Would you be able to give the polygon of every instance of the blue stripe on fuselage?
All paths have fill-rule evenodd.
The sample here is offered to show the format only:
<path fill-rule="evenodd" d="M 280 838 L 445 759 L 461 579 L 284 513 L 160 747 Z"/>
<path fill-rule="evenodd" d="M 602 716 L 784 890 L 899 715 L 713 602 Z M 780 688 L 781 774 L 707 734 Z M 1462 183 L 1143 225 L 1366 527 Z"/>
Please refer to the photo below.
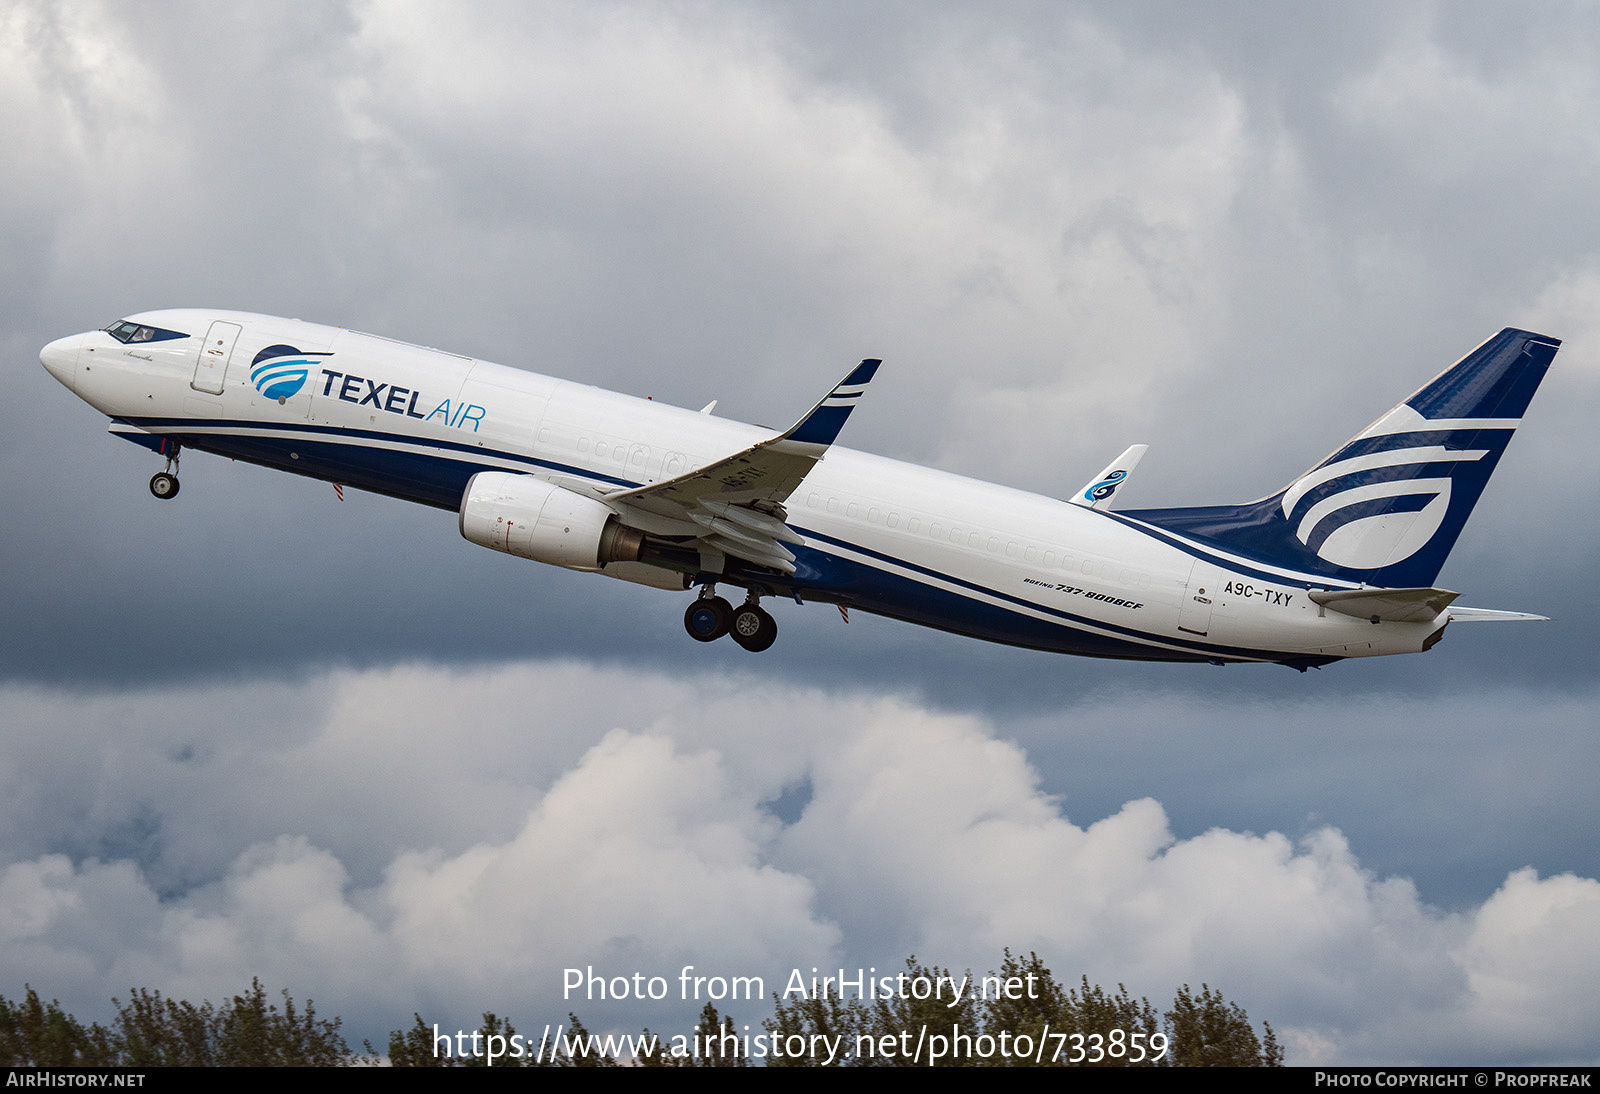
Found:
<path fill-rule="evenodd" d="M 1202 643 L 1081 616 L 985 586 L 792 523 L 804 537 L 884 564 L 874 565 L 811 547 L 796 547 L 797 572 L 792 579 L 773 576 L 767 583 L 838 598 L 861 610 L 930 627 L 1020 647 L 1098 657 L 1174 661 L 1277 660 L 1285 653 Z M 452 511 L 458 510 L 468 479 L 481 470 L 505 470 L 505 463 L 520 464 L 529 470 L 572 475 L 605 485 L 631 488 L 642 484 L 554 461 L 457 442 L 330 426 L 223 419 L 117 418 L 147 432 L 151 448 L 164 437 L 204 451 Z M 1255 571 L 1204 553 L 1133 522 L 1121 522 L 1194 555 L 1249 574 Z M 1260 578 L 1287 584 L 1281 575 L 1260 572 Z M 248 434 L 212 432 L 220 428 L 260 431 Z M 143 445 L 145 437 L 119 434 Z M 890 571 L 883 566 L 897 567 L 915 576 Z M 348 444 L 355 438 L 379 444 Z M 408 451 L 409 446 L 434 450 L 430 452 Z"/>
<path fill-rule="evenodd" d="M 1182 661 L 1227 658 L 1269 661 L 1288 654 L 1197 642 L 1082 616 L 978 584 L 956 576 L 791 524 L 802 535 L 981 595 L 1053 617 L 1058 623 L 960 593 L 832 554 L 816 551 L 821 561 L 813 563 L 810 587 L 835 593 L 864 610 L 1018 646 L 1107 657 L 1133 657 Z M 929 595 L 951 598 L 954 611 L 929 614 L 915 609 L 919 598 Z M 1004 622 L 998 629 L 986 629 L 981 622 L 991 614 Z M 797 566 L 809 562 L 804 549 L 797 551 Z M 1081 628 L 1110 631 L 1126 638 L 1096 634 Z M 1156 643 L 1178 649 L 1162 649 L 1144 643 Z"/>
<path fill-rule="evenodd" d="M 197 449 L 452 511 L 459 509 L 467 481 L 480 470 L 505 470 L 504 462 L 519 464 L 529 470 L 579 476 L 609 487 L 633 488 L 642 484 L 555 461 L 465 443 L 377 431 L 308 424 L 274 423 L 247 420 L 127 418 L 118 420 Z M 403 448 L 344 443 L 344 437 L 437 450 L 433 454 L 408 451 Z M 217 428 L 272 431 L 268 436 L 217 432 Z"/>

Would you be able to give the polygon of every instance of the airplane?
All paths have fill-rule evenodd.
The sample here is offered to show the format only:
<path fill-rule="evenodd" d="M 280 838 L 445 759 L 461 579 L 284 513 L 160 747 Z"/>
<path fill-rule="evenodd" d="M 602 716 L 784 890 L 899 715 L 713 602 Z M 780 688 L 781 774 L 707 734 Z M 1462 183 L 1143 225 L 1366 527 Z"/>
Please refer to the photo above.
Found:
<path fill-rule="evenodd" d="M 1111 505 L 1146 449 L 1135 444 L 1066 500 L 1056 499 L 847 449 L 834 443 L 881 364 L 864 359 L 789 429 L 779 432 L 699 412 L 338 327 L 238 311 L 167 310 L 142 313 L 46 345 L 40 361 L 54 377 L 110 420 L 109 430 L 166 458 L 149 489 L 160 500 L 178 496 L 181 451 L 202 451 L 455 512 L 466 540 L 511 555 L 693 595 L 684 612 L 685 630 L 701 643 L 728 636 L 750 652 L 770 648 L 778 627 L 762 600 L 828 603 L 967 636 L 1020 647 L 1097 657 L 1176 662 L 1264 662 L 1305 670 L 1348 658 L 1428 651 L 1452 622 L 1544 619 L 1537 615 L 1462 607 L 1434 581 L 1561 344 L 1555 339 L 1511 327 L 1501 331 L 1277 492 L 1251 504 L 1118 510 Z M 745 591 L 739 607 L 717 594 L 718 585 Z"/>

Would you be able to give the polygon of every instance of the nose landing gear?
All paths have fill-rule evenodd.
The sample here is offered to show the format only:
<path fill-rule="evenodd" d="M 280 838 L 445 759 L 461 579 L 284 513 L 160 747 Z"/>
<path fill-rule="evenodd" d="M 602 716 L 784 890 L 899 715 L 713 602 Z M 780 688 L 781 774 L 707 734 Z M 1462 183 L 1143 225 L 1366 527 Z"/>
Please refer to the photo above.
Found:
<path fill-rule="evenodd" d="M 752 592 L 744 604 L 735 609 L 724 599 L 714 594 L 714 586 L 706 585 L 697 599 L 690 604 L 684 615 L 685 630 L 697 641 L 710 642 L 730 633 L 737 644 L 751 652 L 761 652 L 771 647 L 776 639 L 777 625 L 772 616 L 759 606 L 757 595 Z"/>
<path fill-rule="evenodd" d="M 181 449 L 175 445 L 167 457 L 165 470 L 153 476 L 150 481 L 149 488 L 153 496 L 161 500 L 169 500 L 179 494 L 180 484 L 177 474 Z"/>

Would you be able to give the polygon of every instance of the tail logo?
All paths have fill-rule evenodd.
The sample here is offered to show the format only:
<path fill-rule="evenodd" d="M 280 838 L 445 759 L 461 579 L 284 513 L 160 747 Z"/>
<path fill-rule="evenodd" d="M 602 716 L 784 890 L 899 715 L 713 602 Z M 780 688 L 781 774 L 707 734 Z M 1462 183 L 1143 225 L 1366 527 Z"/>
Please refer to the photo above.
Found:
<path fill-rule="evenodd" d="M 1119 469 L 1111 472 L 1106 478 L 1090 486 L 1083 495 L 1084 500 L 1091 502 L 1103 500 L 1113 495 L 1121 483 L 1127 476 L 1127 471 Z"/>
<path fill-rule="evenodd" d="M 306 384 L 312 368 L 318 363 L 316 359 L 332 355 L 327 353 L 304 353 L 289 345 L 273 345 L 261 350 L 252 361 L 251 382 L 264 397 L 281 403 L 299 393 Z"/>
<path fill-rule="evenodd" d="M 1405 560 L 1426 546 L 1443 523 L 1450 506 L 1452 464 L 1477 461 L 1489 454 L 1487 450 L 1465 450 L 1425 445 L 1372 452 L 1324 464 L 1295 482 L 1282 497 L 1283 516 L 1296 524 L 1295 537 L 1327 562 L 1349 569 L 1375 569 Z"/>

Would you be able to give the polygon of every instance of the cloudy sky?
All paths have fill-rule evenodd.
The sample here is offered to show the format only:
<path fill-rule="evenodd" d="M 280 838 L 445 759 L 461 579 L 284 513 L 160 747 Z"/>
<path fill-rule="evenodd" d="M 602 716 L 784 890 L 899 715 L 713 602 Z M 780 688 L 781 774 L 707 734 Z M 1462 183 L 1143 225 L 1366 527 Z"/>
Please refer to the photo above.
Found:
<path fill-rule="evenodd" d="M 1178 984 L 1208 982 L 1278 1029 L 1292 1062 L 1596 1062 L 1600 1052 L 1600 842 L 1596 689 L 1600 352 L 1600 16 L 1587 4 L 1351 4 L 1324 11 L 1222 4 L 163 4 L 18 2 L 0 9 L 0 361 L 0 552 L 0 995 L 35 987 L 88 1019 L 134 985 L 216 1000 L 260 976 L 378 1041 L 413 1014 L 457 1026 L 492 1008 L 533 1029 L 575 1010 L 594 1028 L 687 1030 L 697 1007 L 562 999 L 562 970 L 783 976 L 790 968 L 896 967 L 908 956 L 983 972 L 1009 948 L 1166 1003 Z M 157 504 L 144 487 L 160 461 L 120 439 L 37 365 L 43 343 L 142 309 L 240 307 L 364 329 L 748 420 L 789 422 L 856 359 L 886 360 L 845 444 L 1045 493 L 1064 494 L 1132 442 L 1152 444 L 1125 506 L 1243 501 L 1271 492 L 1502 325 L 1525 326 L 1566 340 L 1543 390 L 1441 577 L 1467 604 L 1547 613 L 1550 624 L 1457 627 L 1429 654 L 1299 675 L 1274 666 L 1145 666 L 1019 652 L 819 606 L 779 606 L 780 643 L 760 658 L 681 633 L 682 598 L 503 557 L 462 542 L 449 515 L 192 453 L 179 501 Z"/>

